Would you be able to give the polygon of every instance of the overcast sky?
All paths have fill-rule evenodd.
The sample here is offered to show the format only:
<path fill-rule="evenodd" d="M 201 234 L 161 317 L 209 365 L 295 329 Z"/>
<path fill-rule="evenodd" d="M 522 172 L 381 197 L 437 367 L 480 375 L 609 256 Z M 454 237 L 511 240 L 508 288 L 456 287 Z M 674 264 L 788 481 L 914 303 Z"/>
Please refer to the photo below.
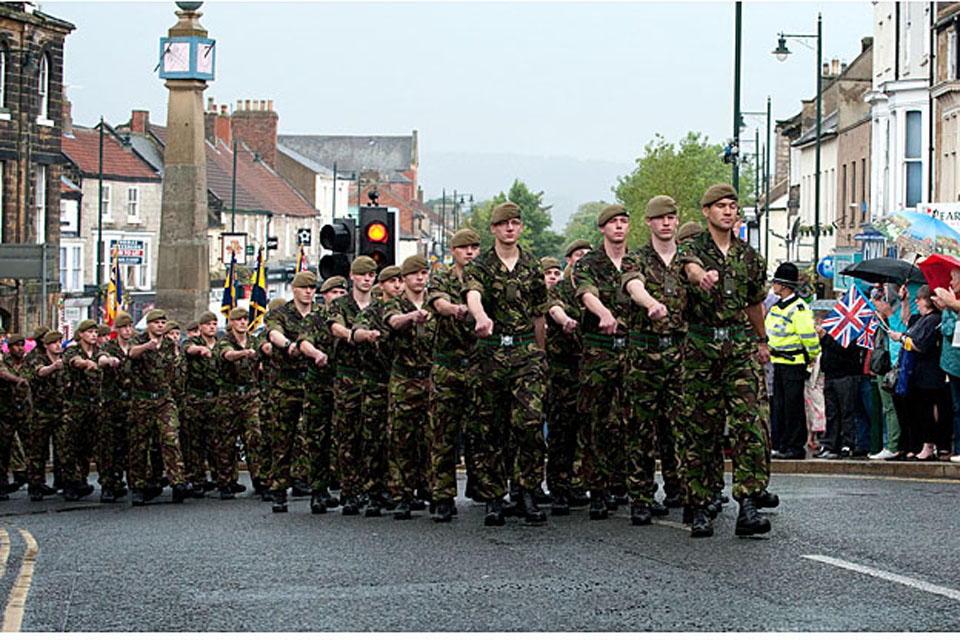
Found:
<path fill-rule="evenodd" d="M 690 130 L 704 131 L 714 142 L 731 136 L 735 4 L 722 2 L 459 3 L 303 2 L 205 2 L 202 22 L 217 43 L 217 75 L 205 94 L 231 106 L 239 99 L 273 99 L 282 134 L 407 134 L 415 128 L 420 133 L 421 182 L 430 198 L 444 187 L 487 197 L 468 175 L 457 176 L 454 168 L 431 165 L 431 153 L 510 154 L 620 163 L 628 168 L 657 131 L 674 141 Z M 77 25 L 66 41 L 65 76 L 76 123 L 90 126 L 102 115 L 111 123 L 126 122 L 132 108 L 148 108 L 153 122 L 166 121 L 166 91 L 155 72 L 161 36 L 176 22 L 174 2 L 43 2 L 41 10 Z M 797 113 L 801 100 L 815 93 L 815 49 L 794 41 L 788 44 L 795 54 L 781 64 L 770 53 L 777 43 L 777 32 L 815 33 L 817 12 L 823 11 L 824 57 L 850 62 L 859 54 L 861 37 L 872 35 L 873 6 L 869 3 L 749 3 L 743 5 L 742 109 L 763 110 L 771 94 L 775 120 Z M 587 185 L 581 201 L 608 196 Z M 763 126 L 763 119 L 747 119 L 752 149 L 753 127 Z"/>

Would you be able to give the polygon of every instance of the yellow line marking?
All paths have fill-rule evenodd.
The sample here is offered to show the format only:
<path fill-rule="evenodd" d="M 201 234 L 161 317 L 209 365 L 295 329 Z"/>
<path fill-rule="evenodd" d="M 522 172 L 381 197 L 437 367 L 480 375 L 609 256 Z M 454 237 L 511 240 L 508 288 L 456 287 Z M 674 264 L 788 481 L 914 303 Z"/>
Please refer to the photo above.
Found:
<path fill-rule="evenodd" d="M 927 478 L 891 476 L 845 474 L 797 473 L 779 473 L 771 475 L 786 477 L 821 477 L 840 478 L 861 479 L 880 480 L 910 482 L 937 483 L 960 484 L 960 479 L 948 478 L 926 477 Z"/>
<path fill-rule="evenodd" d="M 27 545 L 27 549 L 13 588 L 11 592 L 8 604 L 4 612 L 2 625 L 0 632 L 19 632 L 24 614 L 26 601 L 30 588 L 38 551 L 38 546 L 32 535 L 26 530 L 18 529 Z"/>
<path fill-rule="evenodd" d="M 5 529 L 0 528 L 0 580 L 4 576 L 7 562 L 10 552 L 10 544 L 9 535 Z"/>

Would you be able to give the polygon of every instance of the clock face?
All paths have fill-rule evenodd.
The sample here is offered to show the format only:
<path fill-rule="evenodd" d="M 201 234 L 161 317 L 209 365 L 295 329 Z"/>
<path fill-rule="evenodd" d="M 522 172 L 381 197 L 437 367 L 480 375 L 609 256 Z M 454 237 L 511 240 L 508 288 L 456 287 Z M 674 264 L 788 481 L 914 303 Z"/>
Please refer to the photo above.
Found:
<path fill-rule="evenodd" d="M 163 70 L 166 72 L 188 72 L 190 69 L 190 46 L 188 42 L 169 42 L 164 52 L 163 59 Z"/>
<path fill-rule="evenodd" d="M 214 43 L 203 43 L 199 44 L 197 51 L 198 59 L 197 57 L 196 69 L 198 73 L 209 74 L 213 74 L 214 54 Z"/>

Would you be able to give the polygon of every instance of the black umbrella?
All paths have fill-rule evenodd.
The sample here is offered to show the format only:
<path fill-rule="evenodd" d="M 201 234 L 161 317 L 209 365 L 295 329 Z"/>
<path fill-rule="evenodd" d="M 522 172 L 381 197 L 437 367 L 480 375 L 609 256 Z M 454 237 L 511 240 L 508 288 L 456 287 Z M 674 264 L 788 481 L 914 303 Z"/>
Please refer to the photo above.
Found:
<path fill-rule="evenodd" d="M 902 284 L 908 282 L 926 284 L 927 280 L 920 269 L 911 263 L 901 260 L 889 258 L 878 258 L 866 260 L 852 264 L 842 270 L 841 274 L 864 280 L 873 283 L 893 283 Z"/>

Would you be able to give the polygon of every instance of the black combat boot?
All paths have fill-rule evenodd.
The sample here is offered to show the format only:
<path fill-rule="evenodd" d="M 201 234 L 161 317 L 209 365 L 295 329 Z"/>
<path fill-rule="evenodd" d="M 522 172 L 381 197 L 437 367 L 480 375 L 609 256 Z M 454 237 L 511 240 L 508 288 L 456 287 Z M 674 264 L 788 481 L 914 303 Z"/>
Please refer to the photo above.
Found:
<path fill-rule="evenodd" d="M 693 508 L 692 512 L 691 537 L 697 538 L 704 537 L 711 537 L 714 532 L 712 520 L 707 513 L 706 508 Z"/>
<path fill-rule="evenodd" d="M 302 478 L 295 478 L 292 483 L 292 488 L 291 493 L 293 497 L 303 497 L 311 494 L 311 490 L 308 483 Z"/>
<path fill-rule="evenodd" d="M 453 499 L 443 499 L 438 501 L 437 500 L 435 513 L 433 517 L 434 522 L 443 523 L 451 522 L 452 520 L 454 508 L 454 503 Z"/>
<path fill-rule="evenodd" d="M 247 488 L 246 486 L 236 481 L 230 481 L 229 488 L 232 493 L 242 493 L 246 492 Z"/>
<path fill-rule="evenodd" d="M 628 493 L 627 487 L 620 485 L 611 488 L 611 493 L 614 500 L 617 505 L 625 505 L 630 504 Z"/>
<path fill-rule="evenodd" d="M 201 484 L 202 488 L 205 492 L 217 490 L 220 486 L 215 482 L 205 478 Z"/>
<path fill-rule="evenodd" d="M 269 488 L 269 483 L 264 485 L 264 487 L 260 497 L 263 502 L 271 501 L 273 496 L 273 492 Z"/>
<path fill-rule="evenodd" d="M 569 491 L 568 498 L 571 507 L 580 507 L 589 505 L 591 501 L 589 497 L 585 491 L 581 489 L 573 489 Z"/>
<path fill-rule="evenodd" d="M 253 492 L 255 496 L 262 496 L 266 488 L 258 479 L 252 479 Z"/>
<path fill-rule="evenodd" d="M 655 500 L 649 505 L 651 515 L 658 517 L 663 517 L 669 515 L 669 509 L 663 504 Z"/>
<path fill-rule="evenodd" d="M 56 495 L 59 491 L 55 488 L 45 484 L 42 484 L 39 489 L 42 492 L 43 496 L 49 496 Z M 124 494 L 127 492 L 124 488 Z"/>
<path fill-rule="evenodd" d="M 546 514 L 540 509 L 536 502 L 533 491 L 521 489 L 521 502 L 523 514 L 525 518 L 525 522 L 529 524 L 538 524 L 546 522 L 547 518 Z"/>
<path fill-rule="evenodd" d="M 230 490 L 229 486 L 219 487 L 219 498 L 222 500 L 231 500 L 235 499 L 234 493 Z"/>
<path fill-rule="evenodd" d="M 637 526 L 642 526 L 652 524 L 652 512 L 650 506 L 646 505 L 633 505 L 631 508 L 631 524 Z"/>
<path fill-rule="evenodd" d="M 195 499 L 201 499 L 205 497 L 205 493 L 204 486 L 202 481 L 192 485 L 191 491 L 191 497 Z"/>
<path fill-rule="evenodd" d="M 132 489 L 132 506 L 136 507 L 139 506 L 145 506 L 146 502 L 143 489 Z"/>
<path fill-rule="evenodd" d="M 411 504 L 412 500 L 409 496 L 404 496 L 394 510 L 393 517 L 396 520 L 409 520 L 412 518 L 411 509 Z"/>
<path fill-rule="evenodd" d="M 184 499 L 188 497 L 190 493 L 184 483 L 178 483 L 173 486 L 172 491 L 172 503 L 183 503 Z"/>
<path fill-rule="evenodd" d="M 599 520 L 606 519 L 608 515 L 608 506 L 604 498 L 604 491 L 591 491 L 591 499 L 589 513 L 589 518 L 592 520 Z"/>
<path fill-rule="evenodd" d="M 612 492 L 608 491 L 604 491 L 602 495 L 608 512 L 613 512 L 617 511 L 618 507 L 618 501 Z M 591 494 L 593 493 L 591 490 Z"/>
<path fill-rule="evenodd" d="M 505 523 L 505 519 L 502 510 L 503 505 L 501 499 L 498 499 L 486 502 L 486 512 L 484 520 L 484 526 L 503 526 Z"/>
<path fill-rule="evenodd" d="M 755 500 L 757 509 L 771 508 L 775 508 L 779 506 L 780 501 L 778 495 L 765 490 L 757 495 Z"/>
<path fill-rule="evenodd" d="M 347 516 L 359 515 L 360 506 L 357 497 L 353 496 L 347 496 L 343 502 L 343 506 L 341 511 L 342 515 Z"/>
<path fill-rule="evenodd" d="M 70 502 L 78 501 L 80 498 L 78 491 L 77 483 L 73 482 L 66 482 L 63 492 L 63 496 L 65 501 Z M 2 494 L 8 497 L 6 493 Z"/>
<path fill-rule="evenodd" d="M 76 484 L 76 488 L 75 489 L 78 496 L 82 498 L 92 494 L 94 490 L 94 486 L 85 482 L 81 482 Z"/>
<path fill-rule="evenodd" d="M 337 508 L 340 504 L 340 501 L 335 497 L 330 494 L 328 488 L 324 488 L 315 491 L 314 493 L 319 496 L 325 506 L 329 509 Z"/>
<path fill-rule="evenodd" d="M 693 520 L 693 508 L 688 505 L 684 505 L 682 513 L 682 524 L 692 524 Z"/>
<path fill-rule="evenodd" d="M 41 488 L 37 487 L 32 487 L 28 489 L 29 500 L 32 502 L 38 502 L 42 501 L 44 497 L 44 493 Z"/>
<path fill-rule="evenodd" d="M 570 505 L 566 491 L 559 491 L 554 494 L 554 498 L 551 510 L 551 515 L 556 516 L 566 516 L 570 514 Z"/>
<path fill-rule="evenodd" d="M 756 500 L 752 497 L 746 497 L 741 500 L 740 507 L 735 530 L 735 535 L 740 536 L 750 536 L 759 534 L 768 533 L 771 529 L 770 521 L 757 513 Z"/>
<path fill-rule="evenodd" d="M 116 496 L 112 488 L 108 486 L 109 487 L 103 487 L 101 491 L 100 502 L 103 503 L 112 503 L 116 502 Z M 32 498 L 32 491 L 31 493 L 31 500 Z"/>
<path fill-rule="evenodd" d="M 118 499 L 122 498 L 126 496 L 128 492 L 127 488 L 122 484 L 119 486 L 115 486 L 113 490 L 115 497 Z"/>
<path fill-rule="evenodd" d="M 310 509 L 312 514 L 324 514 L 327 512 L 327 508 L 322 496 L 318 490 L 315 490 L 311 492 Z"/>
<path fill-rule="evenodd" d="M 14 485 L 16 485 L 16 489 L 13 491 L 19 490 L 19 488 L 28 483 L 28 479 L 25 471 L 13 471 L 13 477 Z"/>
<path fill-rule="evenodd" d="M 285 488 L 272 491 L 272 497 L 273 501 L 272 508 L 273 513 L 287 513 L 287 497 Z"/>
<path fill-rule="evenodd" d="M 538 486 L 533 493 L 534 499 L 538 505 L 551 504 L 554 500 L 552 494 L 548 494 L 542 489 L 544 488 Z"/>
<path fill-rule="evenodd" d="M 708 516 L 711 520 L 716 518 L 722 510 L 722 505 L 718 499 L 714 498 L 705 505 L 704 504 L 704 508 Z"/>
<path fill-rule="evenodd" d="M 682 506 L 682 500 L 681 495 L 679 491 L 673 492 L 667 492 L 663 501 L 663 505 L 668 508 L 678 508 Z"/>
<path fill-rule="evenodd" d="M 149 483 L 143 490 L 143 496 L 146 501 L 149 501 L 157 497 L 163 493 L 163 489 L 161 485 L 153 483 Z"/>

